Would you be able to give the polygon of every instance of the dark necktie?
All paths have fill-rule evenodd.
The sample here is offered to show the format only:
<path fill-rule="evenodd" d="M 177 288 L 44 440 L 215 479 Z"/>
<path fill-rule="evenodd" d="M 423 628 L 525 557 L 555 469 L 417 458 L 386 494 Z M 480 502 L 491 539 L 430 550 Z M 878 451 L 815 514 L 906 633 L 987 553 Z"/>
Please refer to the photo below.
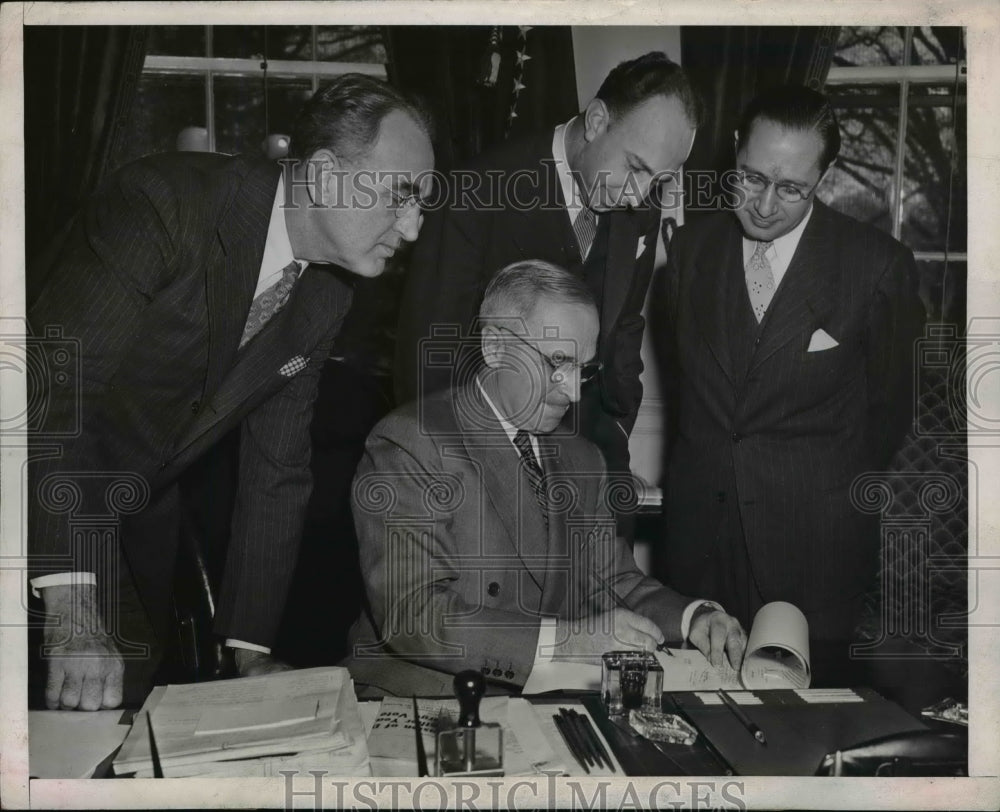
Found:
<path fill-rule="evenodd" d="M 775 283 L 772 268 L 765 254 L 774 242 L 758 242 L 754 252 L 745 267 L 746 284 L 750 301 L 757 321 L 761 321 L 774 295 Z"/>
<path fill-rule="evenodd" d="M 514 438 L 514 443 L 520 454 L 523 468 L 542 511 L 547 527 L 548 521 L 548 500 L 543 479 L 543 473 L 534 453 L 529 433 L 522 430 L 517 432 Z"/>
<path fill-rule="evenodd" d="M 579 213 L 573 223 L 573 228 L 578 244 L 580 250 L 581 258 L 586 259 L 587 254 L 597 232 L 597 225 L 596 214 L 592 209 L 585 207 Z"/>
<path fill-rule="evenodd" d="M 266 324 L 284 305 L 288 300 L 291 290 L 301 271 L 299 263 L 294 260 L 282 269 L 281 277 L 274 283 L 255 297 L 251 306 L 240 344 L 240 349 L 263 328 Z"/>

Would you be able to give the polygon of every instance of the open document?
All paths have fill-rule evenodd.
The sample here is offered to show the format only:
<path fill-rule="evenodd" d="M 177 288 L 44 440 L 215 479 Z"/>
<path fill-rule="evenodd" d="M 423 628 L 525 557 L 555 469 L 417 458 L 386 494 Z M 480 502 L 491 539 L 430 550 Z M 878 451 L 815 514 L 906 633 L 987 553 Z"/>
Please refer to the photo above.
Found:
<path fill-rule="evenodd" d="M 750 633 L 743 663 L 738 673 L 727 665 L 717 670 L 697 649 L 671 649 L 667 652 L 654 652 L 663 670 L 663 691 L 732 689 L 807 688 L 811 680 L 807 620 L 798 608 L 787 602 L 772 602 L 761 608 L 755 617 Z M 573 660 L 556 660 L 535 666 L 522 692 L 528 695 L 557 690 L 580 690 L 599 691 L 601 687 L 601 667 L 599 662 Z"/>

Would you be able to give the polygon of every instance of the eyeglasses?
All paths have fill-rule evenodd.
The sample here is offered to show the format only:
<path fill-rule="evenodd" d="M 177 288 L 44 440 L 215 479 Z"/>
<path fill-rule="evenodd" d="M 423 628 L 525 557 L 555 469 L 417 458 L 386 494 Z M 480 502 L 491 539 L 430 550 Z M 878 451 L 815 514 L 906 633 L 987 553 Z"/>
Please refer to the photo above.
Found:
<path fill-rule="evenodd" d="M 390 200 L 390 208 L 392 208 L 397 218 L 403 217 L 414 209 L 420 210 L 423 205 L 423 201 L 419 195 L 414 193 L 405 196 L 401 195 L 381 180 L 376 181 L 388 192 Z"/>
<path fill-rule="evenodd" d="M 551 370 L 549 378 L 554 383 L 562 381 L 565 377 L 573 372 L 578 372 L 581 385 L 596 377 L 603 368 L 603 362 L 578 362 L 568 359 L 561 350 L 556 350 L 550 357 L 532 343 L 524 339 L 516 333 L 507 328 L 501 327 L 521 343 L 531 348 L 544 360 Z M 556 380 L 557 374 L 560 378 Z"/>
<path fill-rule="evenodd" d="M 809 196 L 818 185 L 819 181 L 809 189 L 805 191 L 795 185 L 785 182 L 777 182 L 754 172 L 737 171 L 737 179 L 741 185 L 754 194 L 763 194 L 769 186 L 774 185 L 777 196 L 784 202 L 800 202 Z"/>

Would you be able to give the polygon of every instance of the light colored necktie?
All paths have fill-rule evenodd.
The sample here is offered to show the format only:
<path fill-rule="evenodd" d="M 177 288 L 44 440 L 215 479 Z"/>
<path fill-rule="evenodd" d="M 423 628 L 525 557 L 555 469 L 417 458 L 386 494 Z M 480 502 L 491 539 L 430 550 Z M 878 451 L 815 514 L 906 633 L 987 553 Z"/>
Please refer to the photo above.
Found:
<path fill-rule="evenodd" d="M 523 467 L 540 506 L 547 526 L 548 522 L 548 500 L 543 479 L 543 473 L 534 453 L 529 433 L 520 429 L 514 437 L 514 443 L 520 454 Z"/>
<path fill-rule="evenodd" d="M 745 267 L 746 286 L 754 313 L 758 323 L 762 320 L 767 309 L 773 297 L 775 289 L 775 282 L 771 266 L 766 254 L 774 242 L 758 242 L 754 252 Z"/>
<path fill-rule="evenodd" d="M 579 246 L 581 257 L 585 259 L 596 234 L 597 228 L 596 214 L 592 209 L 585 207 L 579 213 L 573 223 L 573 229 Z"/>
<path fill-rule="evenodd" d="M 300 264 L 294 260 L 282 269 L 281 277 L 273 284 L 262 292 L 254 299 L 250 309 L 240 344 L 240 349 L 263 328 L 266 324 L 284 305 L 288 299 L 292 288 L 301 272 Z"/>

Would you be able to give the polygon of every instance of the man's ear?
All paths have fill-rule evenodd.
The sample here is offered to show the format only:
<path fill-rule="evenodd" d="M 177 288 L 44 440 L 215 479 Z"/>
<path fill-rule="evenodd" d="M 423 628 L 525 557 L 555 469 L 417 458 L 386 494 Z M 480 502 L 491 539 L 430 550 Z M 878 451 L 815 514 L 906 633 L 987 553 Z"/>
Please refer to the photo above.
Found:
<path fill-rule="evenodd" d="M 584 112 L 584 137 L 587 142 L 591 142 L 606 132 L 611 120 L 610 111 L 602 100 L 595 97 L 587 106 Z"/>
<path fill-rule="evenodd" d="M 331 149 L 323 148 L 313 153 L 309 159 L 308 176 L 312 181 L 310 185 L 314 203 L 319 205 L 334 206 L 339 205 L 344 196 L 342 163 Z"/>
<path fill-rule="evenodd" d="M 487 366 L 495 369 L 500 367 L 505 347 L 505 341 L 499 328 L 493 325 L 485 325 L 481 331 L 481 349 L 484 360 Z"/>

